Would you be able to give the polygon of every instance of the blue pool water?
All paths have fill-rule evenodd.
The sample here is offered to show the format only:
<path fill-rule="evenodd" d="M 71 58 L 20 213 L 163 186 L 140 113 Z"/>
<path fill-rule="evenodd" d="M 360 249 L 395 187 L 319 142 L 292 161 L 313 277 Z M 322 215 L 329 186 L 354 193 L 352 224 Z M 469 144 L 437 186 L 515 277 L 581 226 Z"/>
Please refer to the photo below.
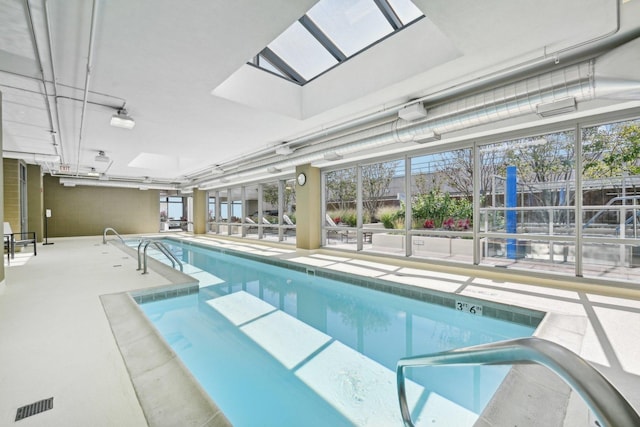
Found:
<path fill-rule="evenodd" d="M 229 255 L 172 242 L 169 247 L 196 271 L 204 271 L 193 275 L 214 285 L 201 288 L 197 294 L 141 304 L 142 309 L 199 382 L 235 426 L 402 426 L 397 398 L 395 368 L 399 358 L 506 339 L 531 335 L 534 328 L 457 311 L 447 308 Z M 508 367 L 474 367 L 417 368 L 408 370 L 408 399 L 417 425 L 472 426 L 506 374 Z"/>

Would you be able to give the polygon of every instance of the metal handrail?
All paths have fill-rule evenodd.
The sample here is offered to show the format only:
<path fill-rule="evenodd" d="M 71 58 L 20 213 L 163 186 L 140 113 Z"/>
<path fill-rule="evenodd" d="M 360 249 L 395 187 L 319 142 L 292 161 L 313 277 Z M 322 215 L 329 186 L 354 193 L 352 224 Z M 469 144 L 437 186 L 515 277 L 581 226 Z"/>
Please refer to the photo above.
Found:
<path fill-rule="evenodd" d="M 112 231 L 117 237 L 119 237 L 123 244 L 125 243 L 125 241 L 122 237 L 115 229 L 111 227 L 108 227 L 104 229 L 103 234 L 103 244 L 106 244 L 106 239 L 107 233 L 108 231 Z"/>
<path fill-rule="evenodd" d="M 137 270 L 143 270 L 143 274 L 147 274 L 147 251 L 148 247 L 152 242 L 154 246 L 170 260 L 173 268 L 176 268 L 176 264 L 179 265 L 180 271 L 183 272 L 184 271 L 182 262 L 161 242 L 156 240 L 150 239 L 142 239 L 139 243 L 137 250 L 138 254 L 138 266 Z M 140 249 L 143 245 L 143 257 L 141 257 Z"/>
<path fill-rule="evenodd" d="M 397 385 L 401 413 L 405 427 L 414 427 L 406 397 L 404 367 L 451 365 L 487 365 L 536 363 L 547 367 L 567 383 L 583 399 L 602 427 L 640 426 L 640 417 L 628 402 L 609 381 L 586 361 L 574 353 L 555 343 L 535 337 L 529 337 L 486 344 L 427 355 L 404 358 L 397 363 Z"/>

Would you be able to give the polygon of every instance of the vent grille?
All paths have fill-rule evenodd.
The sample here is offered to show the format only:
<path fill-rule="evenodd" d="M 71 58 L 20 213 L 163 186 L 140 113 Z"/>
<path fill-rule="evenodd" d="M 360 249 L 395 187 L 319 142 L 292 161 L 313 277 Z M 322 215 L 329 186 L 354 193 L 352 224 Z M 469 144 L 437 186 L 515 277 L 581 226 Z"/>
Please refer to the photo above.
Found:
<path fill-rule="evenodd" d="M 52 409 L 53 405 L 53 397 L 46 399 L 18 408 L 16 415 L 15 421 L 18 421 L 33 415 Z"/>

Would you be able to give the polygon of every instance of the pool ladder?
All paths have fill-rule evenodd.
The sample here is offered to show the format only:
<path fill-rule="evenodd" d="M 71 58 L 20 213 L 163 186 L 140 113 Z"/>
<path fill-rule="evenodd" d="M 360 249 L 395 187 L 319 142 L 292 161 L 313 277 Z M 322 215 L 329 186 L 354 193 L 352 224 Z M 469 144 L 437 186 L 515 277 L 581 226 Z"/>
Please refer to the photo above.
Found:
<path fill-rule="evenodd" d="M 600 427 L 640 426 L 640 417 L 628 402 L 607 379 L 581 357 L 561 346 L 549 341 L 534 337 L 503 341 L 458 349 L 427 355 L 402 358 L 397 365 L 397 386 L 401 413 L 405 427 L 414 427 L 406 396 L 404 369 L 410 367 L 454 365 L 540 364 L 547 367 L 565 381 L 585 402 L 596 418 Z"/>
<path fill-rule="evenodd" d="M 179 259 L 161 242 L 156 240 L 150 239 L 142 239 L 138 245 L 137 251 L 138 253 L 138 266 L 137 270 L 143 270 L 143 274 L 147 274 L 147 250 L 150 244 L 152 244 L 171 261 L 173 269 L 178 265 L 181 272 L 183 272 L 183 265 Z M 141 248 L 143 248 L 143 254 L 141 257 Z"/>
<path fill-rule="evenodd" d="M 121 241 L 124 245 L 125 243 L 125 242 L 121 235 L 113 228 L 112 227 L 108 227 L 104 229 L 103 234 L 103 244 L 106 244 L 106 239 L 107 233 L 108 231 L 112 231 Z"/>

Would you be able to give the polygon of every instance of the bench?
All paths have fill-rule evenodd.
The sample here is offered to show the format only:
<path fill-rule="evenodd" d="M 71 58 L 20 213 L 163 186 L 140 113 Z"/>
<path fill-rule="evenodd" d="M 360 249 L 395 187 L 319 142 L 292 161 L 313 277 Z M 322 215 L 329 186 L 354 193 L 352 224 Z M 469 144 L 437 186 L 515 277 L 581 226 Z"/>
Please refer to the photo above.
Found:
<path fill-rule="evenodd" d="M 36 233 L 28 231 L 14 233 L 12 230 L 9 222 L 4 222 L 3 225 L 4 225 L 5 247 L 7 247 L 8 255 L 11 254 L 11 258 L 15 257 L 15 245 L 28 246 L 29 244 L 33 244 L 34 250 L 34 256 L 37 255 L 36 238 Z"/>

